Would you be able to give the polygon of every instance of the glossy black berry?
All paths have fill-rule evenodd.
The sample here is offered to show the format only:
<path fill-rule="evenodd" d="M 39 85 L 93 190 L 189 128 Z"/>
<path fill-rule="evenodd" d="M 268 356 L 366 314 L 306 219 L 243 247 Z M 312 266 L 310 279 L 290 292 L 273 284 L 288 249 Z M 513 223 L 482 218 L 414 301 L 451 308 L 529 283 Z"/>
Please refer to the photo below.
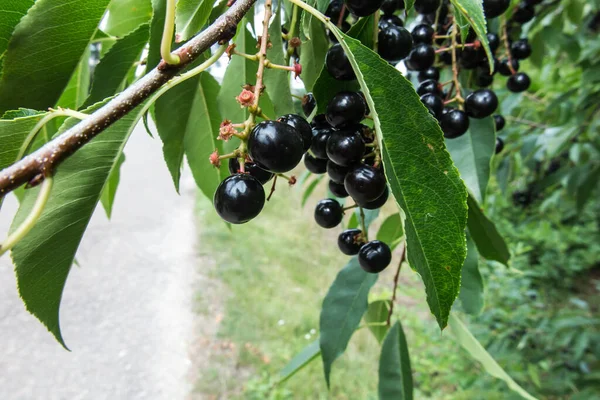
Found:
<path fill-rule="evenodd" d="M 428 93 L 420 97 L 421 101 L 434 117 L 438 118 L 441 115 L 444 105 L 442 98 L 434 94 Z"/>
<path fill-rule="evenodd" d="M 311 122 L 311 127 L 314 129 L 331 128 L 331 127 L 327 121 L 326 118 L 325 114 L 317 114 L 313 119 Z M 314 133 L 313 131 L 313 135 L 314 137 Z"/>
<path fill-rule="evenodd" d="M 341 205 L 335 199 L 331 199 L 320 200 L 315 209 L 314 217 L 318 225 L 324 228 L 330 229 L 335 227 L 340 224 L 343 218 L 343 210 Z"/>
<path fill-rule="evenodd" d="M 254 177 L 262 184 L 265 184 L 273 178 L 274 174 L 261 168 L 253 162 L 245 162 L 245 172 Z M 240 173 L 240 164 L 238 158 L 234 158 L 229 160 L 229 164 L 228 165 L 229 171 L 232 175 Z"/>
<path fill-rule="evenodd" d="M 500 38 L 498 34 L 489 32 L 486 36 L 487 36 L 491 52 L 494 54 L 499 47 L 500 43 Z"/>
<path fill-rule="evenodd" d="M 382 16 L 379 22 L 379 29 L 385 29 L 391 25 L 393 25 L 399 27 L 403 27 L 404 23 L 402 19 L 395 15 L 386 15 Z"/>
<path fill-rule="evenodd" d="M 349 60 L 341 45 L 339 43 L 334 45 L 327 51 L 325 63 L 327 70 L 336 80 L 349 81 L 356 79 L 356 77 Z"/>
<path fill-rule="evenodd" d="M 365 143 L 360 133 L 354 130 L 342 130 L 333 132 L 328 140 L 327 147 L 327 152 L 328 158 L 338 165 L 345 166 L 350 166 L 358 162 L 362 159 L 365 152 Z"/>
<path fill-rule="evenodd" d="M 508 8 L 510 4 L 510 0 L 483 0 L 483 4 L 485 16 L 488 18 L 494 18 L 499 16 L 503 14 Z"/>
<path fill-rule="evenodd" d="M 493 82 L 494 80 L 494 76 L 490 74 L 488 70 L 483 69 L 479 69 L 476 73 L 476 85 L 480 87 L 486 87 L 490 86 Z"/>
<path fill-rule="evenodd" d="M 272 172 L 281 173 L 290 171 L 298 165 L 302 158 L 304 151 L 304 142 L 302 137 L 298 130 L 289 125 L 280 122 L 272 121 L 263 121 L 255 126 L 250 135 L 248 142 L 248 151 L 251 158 L 255 162 L 262 168 Z"/>
<path fill-rule="evenodd" d="M 329 189 L 331 193 L 335 196 L 339 198 L 345 198 L 349 196 L 343 184 L 340 184 L 330 180 L 328 184 Z"/>
<path fill-rule="evenodd" d="M 348 229 L 341 233 L 338 237 L 338 246 L 340 250 L 343 254 L 351 256 L 359 254 L 360 249 L 364 244 L 364 239 L 362 235 L 362 231 L 358 229 Z"/>
<path fill-rule="evenodd" d="M 360 249 L 358 255 L 359 264 L 367 273 L 379 273 L 386 269 L 391 262 L 392 256 L 389 246 L 381 241 L 375 240 L 363 245 Z"/>
<path fill-rule="evenodd" d="M 412 37 L 409 31 L 402 27 L 394 25 L 389 25 L 379 31 L 378 38 L 378 54 L 384 59 L 389 62 L 395 63 L 403 59 L 409 55 L 413 46 Z"/>
<path fill-rule="evenodd" d="M 494 115 L 494 120 L 496 133 L 504 129 L 506 122 L 505 118 L 501 115 Z"/>
<path fill-rule="evenodd" d="M 371 210 L 375 210 L 381 208 L 387 201 L 389 197 L 389 190 L 387 186 L 386 187 L 382 195 L 381 195 L 376 199 L 370 202 L 369 202 L 362 204 L 357 204 L 365 209 Z"/>
<path fill-rule="evenodd" d="M 414 46 L 413 50 L 410 53 L 406 61 L 407 67 L 413 70 L 420 71 L 424 70 L 432 66 L 435 60 L 436 55 L 433 46 L 420 43 Z"/>
<path fill-rule="evenodd" d="M 328 159 L 326 150 L 327 146 L 327 142 L 333 131 L 333 128 L 322 128 L 320 129 L 313 129 L 313 137 L 311 147 L 310 149 L 314 156 L 321 159 Z"/>
<path fill-rule="evenodd" d="M 367 16 L 372 14 L 380 8 L 383 3 L 383 0 L 345 0 L 346 5 L 354 15 L 361 17 Z"/>
<path fill-rule="evenodd" d="M 495 152 L 495 154 L 498 154 L 502 152 L 504 148 L 505 145 L 503 140 L 502 139 L 498 137 L 496 141 Z"/>
<path fill-rule="evenodd" d="M 429 45 L 433 43 L 434 29 L 429 25 L 424 24 L 421 24 L 414 27 L 411 33 L 413 40 L 415 44 L 421 43 L 425 44 L 429 44 Z"/>
<path fill-rule="evenodd" d="M 512 69 L 509 67 L 509 63 L 508 59 L 504 59 L 499 62 L 498 67 L 498 72 L 503 76 L 511 76 L 513 73 L 512 70 L 518 71 L 520 66 L 519 62 L 517 59 L 513 58 L 511 63 Z"/>
<path fill-rule="evenodd" d="M 515 10 L 512 16 L 512 20 L 520 24 L 524 24 L 532 20 L 535 16 L 535 10 L 534 6 L 525 3 L 521 3 Z"/>
<path fill-rule="evenodd" d="M 329 160 L 327 163 L 327 172 L 330 179 L 336 183 L 343 184 L 346 176 L 350 169 L 349 167 L 341 166 L 334 163 L 333 161 Z"/>
<path fill-rule="evenodd" d="M 414 5 L 415 10 L 420 14 L 430 14 L 436 12 L 441 3 L 441 0 L 416 0 L 415 4 Z"/>
<path fill-rule="evenodd" d="M 437 81 L 439 81 L 440 77 L 440 72 L 438 68 L 434 67 L 430 67 L 418 73 L 418 80 L 421 82 L 430 79 Z"/>
<path fill-rule="evenodd" d="M 526 91 L 531 85 L 531 81 L 528 75 L 524 73 L 520 72 L 510 77 L 507 81 L 507 87 L 511 92 L 518 93 Z"/>
<path fill-rule="evenodd" d="M 385 15 L 389 15 L 393 14 L 397 9 L 404 8 L 404 0 L 384 0 L 380 8 L 384 13 Z"/>
<path fill-rule="evenodd" d="M 302 108 L 304 113 L 308 118 L 312 113 L 317 105 L 316 100 L 313 94 L 311 93 L 307 93 L 302 99 Z"/>
<path fill-rule="evenodd" d="M 226 221 L 233 224 L 242 224 L 247 222 L 259 215 L 264 206 L 265 200 L 265 193 L 261 183 L 255 178 L 248 174 L 236 174 L 227 178 L 220 184 L 215 193 L 213 202 L 218 215 Z"/>
<path fill-rule="evenodd" d="M 478 119 L 486 118 L 494 113 L 498 106 L 498 99 L 495 93 L 489 89 L 480 89 L 468 95 L 465 100 L 465 110 L 470 117 Z"/>
<path fill-rule="evenodd" d="M 344 10 L 344 14 L 343 19 L 345 19 L 349 14 L 349 10 L 344 6 L 344 2 L 341 0 L 332 0 L 329 5 L 325 13 L 325 15 L 331 18 L 336 25 L 339 20 L 341 16 L 342 10 Z"/>
<path fill-rule="evenodd" d="M 317 158 L 310 154 L 311 153 L 306 153 L 304 157 L 304 163 L 307 169 L 311 172 L 315 174 L 324 174 L 327 170 L 327 164 L 328 160 L 324 159 Z"/>
<path fill-rule="evenodd" d="M 365 204 L 378 198 L 382 195 L 386 187 L 386 178 L 381 170 L 371 166 L 362 164 L 351 170 L 345 177 L 344 184 L 347 191 L 357 203 Z"/>
<path fill-rule="evenodd" d="M 421 82 L 417 89 L 417 93 L 421 96 L 425 94 L 429 93 L 440 96 L 442 93 L 438 82 L 434 80 L 427 80 L 422 82 Z"/>
<path fill-rule="evenodd" d="M 304 146 L 303 146 L 305 153 L 309 149 L 312 143 L 312 129 L 310 124 L 302 117 L 296 114 L 289 114 L 280 117 L 277 121 L 281 122 L 294 128 L 299 132 L 302 138 Z"/>
<path fill-rule="evenodd" d="M 511 48 L 511 53 L 513 57 L 519 60 L 523 60 L 528 58 L 532 54 L 532 49 L 527 39 L 521 39 L 512 43 Z"/>
<path fill-rule="evenodd" d="M 442 116 L 440 120 L 440 125 L 444 133 L 444 137 L 450 139 L 458 138 L 466 133 L 469 127 L 469 118 L 465 112 L 460 110 L 455 110 L 450 111 Z"/>
<path fill-rule="evenodd" d="M 334 96 L 327 106 L 326 118 L 330 125 L 336 128 L 340 128 L 357 124 L 361 122 L 365 117 L 367 112 L 367 106 L 363 96 L 357 92 L 340 92 Z"/>

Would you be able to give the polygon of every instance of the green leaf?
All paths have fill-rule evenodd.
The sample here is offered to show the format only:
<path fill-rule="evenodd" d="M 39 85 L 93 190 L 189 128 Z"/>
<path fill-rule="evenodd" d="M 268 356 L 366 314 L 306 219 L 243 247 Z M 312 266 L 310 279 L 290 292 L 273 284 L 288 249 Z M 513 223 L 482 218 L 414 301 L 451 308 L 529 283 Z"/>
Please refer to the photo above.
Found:
<path fill-rule="evenodd" d="M 373 48 L 374 42 L 374 15 L 369 15 L 371 16 L 364 17 L 354 24 L 347 33 L 347 35 L 360 41 L 364 46 L 369 48 Z"/>
<path fill-rule="evenodd" d="M 280 373 L 280 378 L 278 383 L 282 383 L 289 379 L 302 369 L 309 364 L 319 356 L 321 352 L 318 338 L 307 346 L 290 361 L 283 369 Z"/>
<path fill-rule="evenodd" d="M 471 236 L 467 234 L 467 256 L 462 269 L 461 286 L 459 297 L 463 308 L 466 313 L 473 315 L 479 315 L 483 309 L 484 303 L 484 282 L 479 270 L 479 254 Z"/>
<path fill-rule="evenodd" d="M 137 29 L 140 25 L 148 23 L 152 17 L 152 7 L 151 0 L 112 0 L 108 8 L 109 14 L 104 31 L 110 35 L 120 37 L 124 36 Z"/>
<path fill-rule="evenodd" d="M 46 109 L 55 105 L 69 81 L 90 41 L 94 36 L 100 21 L 110 0 L 74 0 L 66 2 L 51 0 L 38 0 L 16 27 L 4 58 L 3 76 L 0 82 L 0 112 L 21 107 L 36 109 Z"/>
<path fill-rule="evenodd" d="M 369 330 L 371 331 L 379 343 L 382 343 L 389 329 L 386 323 L 391 305 L 391 300 L 387 299 L 385 300 L 379 300 L 369 303 L 368 308 L 364 316 L 365 321 L 368 325 Z"/>
<path fill-rule="evenodd" d="M 292 99 L 290 85 L 290 72 L 276 69 L 268 69 L 264 75 L 264 80 L 266 91 L 273 103 L 275 115 L 279 116 L 292 113 L 296 113 Z M 282 38 L 281 21 L 281 6 L 279 6 L 272 22 L 269 28 L 269 34 L 272 42 L 272 46 L 267 52 L 267 58 L 272 62 L 276 64 L 282 65 L 286 64 L 283 47 L 283 41 L 272 38 Z"/>
<path fill-rule="evenodd" d="M 458 138 L 446 140 L 446 145 L 459 172 L 468 189 L 475 197 L 479 202 L 483 202 L 490 176 L 491 166 L 491 159 L 495 152 L 495 147 L 496 141 L 494 121 L 492 117 L 484 119 L 471 119 L 470 127 L 466 134 Z"/>
<path fill-rule="evenodd" d="M 397 213 L 390 216 L 384 221 L 379 230 L 377 234 L 377 240 L 384 242 L 392 246 L 404 235 L 404 231 L 400 214 Z"/>
<path fill-rule="evenodd" d="M 456 22 L 459 28 L 459 29 L 461 36 L 462 43 L 466 43 L 467 41 L 470 26 L 469 22 L 464 15 L 460 13 L 456 13 L 455 16 Z"/>
<path fill-rule="evenodd" d="M 176 31 L 181 40 L 186 40 L 198 33 L 207 22 L 212 10 L 214 2 L 213 0 L 180 0 L 177 2 L 176 15 Z"/>
<path fill-rule="evenodd" d="M 327 51 L 330 45 L 325 29 L 321 23 L 316 19 L 312 19 L 309 26 L 310 40 L 304 41 L 301 48 L 300 60 L 303 70 L 301 77 L 307 91 L 312 91 L 316 81 L 323 68 Z"/>
<path fill-rule="evenodd" d="M 152 17 L 150 25 L 150 35 L 146 69 L 146 73 L 156 67 L 160 62 L 162 58 L 160 52 L 163 31 L 165 22 L 166 10 L 166 0 L 151 0 L 152 6 Z"/>
<path fill-rule="evenodd" d="M 149 26 L 145 24 L 139 27 L 128 35 L 118 40 L 102 58 L 95 69 L 93 83 L 91 91 L 85 102 L 85 107 L 100 101 L 117 93 L 122 87 L 132 66 L 138 61 L 149 37 Z"/>
<path fill-rule="evenodd" d="M 113 166 L 111 170 L 105 186 L 103 189 L 101 196 L 101 202 L 107 216 L 110 219 L 112 215 L 112 209 L 117 190 L 120 180 L 120 169 L 126 158 L 124 153 L 122 153 L 117 161 Z"/>
<path fill-rule="evenodd" d="M 118 121 L 59 166 L 54 177 L 54 185 L 48 202 L 38 222 L 26 237 L 17 244 L 12 252 L 12 258 L 16 268 L 19 292 L 28 310 L 41 321 L 62 345 L 66 347 L 62 337 L 59 322 L 59 308 L 65 283 L 78 247 L 112 169 L 118 163 L 125 144 L 140 117 L 138 108 Z M 13 230 L 20 225 L 30 212 L 37 197 L 38 188 L 27 190 L 12 226 Z M 78 121 L 72 118 L 67 120 L 61 129 L 63 131 L 75 125 Z M 104 104 L 98 104 L 85 111 L 92 112 Z"/>
<path fill-rule="evenodd" d="M 469 330 L 459 318 L 451 313 L 449 320 L 449 324 L 453 335 L 459 344 L 470 354 L 472 358 L 481 363 L 485 370 L 491 375 L 506 382 L 509 388 L 524 398 L 530 400 L 537 400 L 528 393 L 511 378 L 491 356 L 472 334 Z"/>
<path fill-rule="evenodd" d="M 387 178 L 394 196 L 406 215 L 405 226 L 409 264 L 419 272 L 425 284 L 429 306 L 442 330 L 446 325 L 451 307 L 459 292 L 461 270 L 466 254 L 465 238 L 466 216 L 466 189 L 444 145 L 443 135 L 439 126 L 420 101 L 411 84 L 396 70 L 371 50 L 363 46 L 359 42 L 340 33 L 342 38 L 340 42 L 345 48 L 368 102 L 382 148 L 383 161 Z"/>
<path fill-rule="evenodd" d="M 324 368 L 325 377 L 328 385 L 330 384 L 330 377 L 332 364 L 345 350 L 354 332 L 359 325 L 362 318 L 368 307 L 368 293 L 377 280 L 378 274 L 369 274 L 361 268 L 356 257 L 353 257 L 347 265 L 340 271 L 325 297 L 320 316 L 320 345 Z"/>
<path fill-rule="evenodd" d="M 322 176 L 317 176 L 309 185 L 306 189 L 303 195 L 301 205 L 304 207 L 307 201 L 318 185 L 324 178 L 324 175 L 320 175 Z"/>
<path fill-rule="evenodd" d="M 13 116 L 17 118 L 9 119 L 0 119 L 0 170 L 4 169 L 15 162 L 21 147 L 26 137 L 39 121 L 43 118 L 45 114 L 29 115 L 24 115 L 20 116 L 12 110 L 11 115 L 5 114 L 5 116 Z"/>
<path fill-rule="evenodd" d="M 2 5 L 0 9 L 0 59 L 1 60 L 7 48 L 14 29 L 22 18 L 27 12 L 30 7 L 34 4 L 35 0 L 7 0 L 2 2 Z M 0 73 L 2 66 L 1 68 L 2 63 L 0 61 Z"/>
<path fill-rule="evenodd" d="M 415 0 L 404 0 L 405 8 L 405 12 L 407 12 L 411 10 L 414 6 L 415 2 Z"/>
<path fill-rule="evenodd" d="M 490 70 L 494 70 L 494 58 L 490 48 L 487 36 L 487 26 L 484 14 L 482 0 L 450 0 L 455 9 L 459 11 L 462 15 L 469 23 L 474 30 L 482 44 L 487 55 L 490 68 Z"/>
<path fill-rule="evenodd" d="M 406 338 L 401 325 L 398 320 L 391 329 L 386 337 L 382 346 L 379 367 L 379 380 L 378 391 L 380 400 L 412 400 L 413 396 L 413 380 L 410 360 Z"/>
<path fill-rule="evenodd" d="M 83 55 L 66 88 L 57 102 L 57 106 L 75 110 L 82 106 L 89 93 L 90 83 L 90 69 L 89 65 L 90 51 L 89 45 L 83 54 Z"/>
<path fill-rule="evenodd" d="M 489 260 L 495 260 L 507 266 L 510 258 L 510 253 L 507 245 L 502 237 L 497 230 L 495 226 L 484 214 L 476 200 L 469 194 L 468 201 L 468 224 L 469 232 L 481 256 Z"/>

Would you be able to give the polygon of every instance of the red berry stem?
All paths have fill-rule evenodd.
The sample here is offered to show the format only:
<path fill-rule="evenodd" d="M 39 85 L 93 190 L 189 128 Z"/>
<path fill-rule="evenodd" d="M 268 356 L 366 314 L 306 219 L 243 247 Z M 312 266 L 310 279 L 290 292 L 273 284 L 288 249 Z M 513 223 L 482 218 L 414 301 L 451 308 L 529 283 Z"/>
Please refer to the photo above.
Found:
<path fill-rule="evenodd" d="M 502 17 L 501 27 L 502 35 L 502 40 L 505 50 L 505 54 L 507 58 L 508 62 L 507 64 L 510 71 L 513 76 L 517 73 L 513 67 L 513 62 L 512 55 L 510 50 L 510 46 L 508 38 L 508 32 L 506 18 Z"/>

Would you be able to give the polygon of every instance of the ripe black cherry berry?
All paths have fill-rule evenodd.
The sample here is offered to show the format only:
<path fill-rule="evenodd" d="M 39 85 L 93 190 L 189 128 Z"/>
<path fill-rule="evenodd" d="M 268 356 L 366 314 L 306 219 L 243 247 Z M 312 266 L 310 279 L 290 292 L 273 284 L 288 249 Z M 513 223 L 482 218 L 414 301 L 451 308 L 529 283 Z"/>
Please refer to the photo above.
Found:
<path fill-rule="evenodd" d="M 386 15 L 392 15 L 395 11 L 399 9 L 404 8 L 404 0 L 384 0 L 380 8 L 384 13 Z"/>
<path fill-rule="evenodd" d="M 302 102 L 302 106 L 304 114 L 308 117 L 312 114 L 317 105 L 316 100 L 313 94 L 312 93 L 308 93 L 303 97 Z"/>
<path fill-rule="evenodd" d="M 438 68 L 434 67 L 430 67 L 418 73 L 418 80 L 422 82 L 423 81 L 430 79 L 437 81 L 439 81 L 440 77 L 440 72 Z"/>
<path fill-rule="evenodd" d="M 328 105 L 326 115 L 327 120 L 331 126 L 338 129 L 347 126 L 358 124 L 364 119 L 367 113 L 367 106 L 364 98 L 360 93 L 354 92 L 340 92 L 334 96 Z"/>
<path fill-rule="evenodd" d="M 506 122 L 505 118 L 501 115 L 494 115 L 494 120 L 496 133 L 497 132 L 502 131 L 505 126 Z"/>
<path fill-rule="evenodd" d="M 442 98 L 433 94 L 429 93 L 421 96 L 420 99 L 421 101 L 433 116 L 437 118 L 441 115 L 444 105 Z"/>
<path fill-rule="evenodd" d="M 220 184 L 215 193 L 213 202 L 218 215 L 226 221 L 233 224 L 242 224 L 247 222 L 259 215 L 264 206 L 265 200 L 265 193 L 261 183 L 254 177 L 248 174 L 236 174 L 227 178 Z"/>
<path fill-rule="evenodd" d="M 327 170 L 327 166 L 328 160 L 324 159 L 317 158 L 310 154 L 311 153 L 306 153 L 304 157 L 304 163 L 307 169 L 311 172 L 315 174 L 324 174 Z"/>
<path fill-rule="evenodd" d="M 345 6 L 343 0 L 332 0 L 329 5 L 325 13 L 325 15 L 332 19 L 337 25 L 337 21 L 341 18 L 342 10 L 344 10 L 344 14 L 343 19 L 345 19 L 349 14 L 349 10 Z"/>
<path fill-rule="evenodd" d="M 308 151 L 312 143 L 312 129 L 310 124 L 302 117 L 298 115 L 294 114 L 289 114 L 281 117 L 276 120 L 280 122 L 288 125 L 296 129 L 300 134 L 302 138 L 304 146 L 304 152 Z"/>
<path fill-rule="evenodd" d="M 381 195 L 376 199 L 370 202 L 357 204 L 361 207 L 365 209 L 371 210 L 375 210 L 381 208 L 387 201 L 389 197 L 389 190 L 387 186 L 386 187 L 382 195 Z"/>
<path fill-rule="evenodd" d="M 523 60 L 528 58 L 532 54 L 532 49 L 527 39 L 521 39 L 512 43 L 511 48 L 511 53 L 513 57 L 519 60 Z"/>
<path fill-rule="evenodd" d="M 327 172 L 330 179 L 336 183 L 343 184 L 346 176 L 350 169 L 349 167 L 341 166 L 337 164 L 330 160 L 327 163 Z"/>
<path fill-rule="evenodd" d="M 500 43 L 500 39 L 499 35 L 495 33 L 490 32 L 485 36 L 487 36 L 491 52 L 492 52 L 493 55 L 499 47 Z"/>
<path fill-rule="evenodd" d="M 345 0 L 346 5 L 349 10 L 355 15 L 361 17 L 367 16 L 372 14 L 380 8 L 383 3 L 383 0 Z"/>
<path fill-rule="evenodd" d="M 356 79 L 356 77 L 349 60 L 342 47 L 338 42 L 327 51 L 325 63 L 327 70 L 336 80 L 349 81 Z"/>
<path fill-rule="evenodd" d="M 302 137 L 298 130 L 289 125 L 276 121 L 269 120 L 261 122 L 255 126 L 250 135 L 248 142 L 248 151 L 251 158 L 256 163 L 262 168 L 272 172 L 279 173 L 288 172 L 297 166 L 301 160 L 304 152 L 304 142 Z"/>
<path fill-rule="evenodd" d="M 371 166 L 362 164 L 349 171 L 345 178 L 344 183 L 346 190 L 357 203 L 365 204 L 379 198 L 383 193 L 386 187 L 386 178 L 381 170 Z"/>
<path fill-rule="evenodd" d="M 400 26 L 390 24 L 380 30 L 378 37 L 378 52 L 381 57 L 387 61 L 394 63 L 399 61 L 408 56 L 412 49 L 413 45 L 412 37 L 409 31 Z"/>
<path fill-rule="evenodd" d="M 441 117 L 440 121 L 440 125 L 444 133 L 444 137 L 450 139 L 458 138 L 466 133 L 469 128 L 469 118 L 465 112 L 460 110 L 455 109 L 446 113 Z"/>
<path fill-rule="evenodd" d="M 327 155 L 330 160 L 339 165 L 348 167 L 358 162 L 362 159 L 365 152 L 365 143 L 360 133 L 354 130 L 341 130 L 333 132 L 328 140 L 327 147 Z"/>
<path fill-rule="evenodd" d="M 349 196 L 343 184 L 340 184 L 330 180 L 328 184 L 329 189 L 331 193 L 335 196 L 339 198 L 345 198 Z"/>
<path fill-rule="evenodd" d="M 414 5 L 415 10 L 420 14 L 430 14 L 436 12 L 441 3 L 441 0 L 416 0 L 415 4 Z"/>
<path fill-rule="evenodd" d="M 502 139 L 498 137 L 496 141 L 495 152 L 495 154 L 498 154 L 502 152 L 504 148 L 505 145 L 503 140 Z"/>
<path fill-rule="evenodd" d="M 310 149 L 314 156 L 321 159 L 329 159 L 326 152 L 327 142 L 333 131 L 333 129 L 329 127 L 325 128 L 313 129 L 313 137 L 311 147 Z"/>
<path fill-rule="evenodd" d="M 391 261 L 392 257 L 391 251 L 388 245 L 380 241 L 376 240 L 363 245 L 360 249 L 358 255 L 359 264 L 367 273 L 380 273 L 388 267 Z"/>
<path fill-rule="evenodd" d="M 385 15 L 383 16 L 382 16 L 379 22 L 379 28 L 380 30 L 385 29 L 391 25 L 393 25 L 399 27 L 403 27 L 404 23 L 402 19 L 395 15 Z"/>
<path fill-rule="evenodd" d="M 411 35 L 414 43 L 416 44 L 420 43 L 427 44 L 431 45 L 433 43 L 434 29 L 429 25 L 424 24 L 420 24 L 413 28 Z"/>
<path fill-rule="evenodd" d="M 511 92 L 518 93 L 526 91 L 531 85 L 531 81 L 528 75 L 524 73 L 520 72 L 510 77 L 507 81 L 507 87 Z"/>
<path fill-rule="evenodd" d="M 486 18 L 494 18 L 499 16 L 503 14 L 508 8 L 510 4 L 510 0 L 483 0 L 483 6 Z"/>
<path fill-rule="evenodd" d="M 482 69 L 478 69 L 476 73 L 476 77 L 475 81 L 477 86 L 482 87 L 487 87 L 491 85 L 494 81 L 494 76 L 490 74 L 488 70 Z"/>
<path fill-rule="evenodd" d="M 470 117 L 478 119 L 482 119 L 492 115 L 498 106 L 498 99 L 495 93 L 489 89 L 480 89 L 468 95 L 465 100 L 465 110 Z"/>
<path fill-rule="evenodd" d="M 327 229 L 333 228 L 340 224 L 343 218 L 343 210 L 341 205 L 336 200 L 332 199 L 326 199 L 320 201 L 317 205 L 315 209 L 314 216 L 317 223 L 320 226 Z"/>
<path fill-rule="evenodd" d="M 351 256 L 359 254 L 360 248 L 365 244 L 361 229 L 349 229 L 342 232 L 338 237 L 338 246 L 340 250 L 343 254 Z"/>
<path fill-rule="evenodd" d="M 420 84 L 417 89 L 417 93 L 421 96 L 426 94 L 429 93 L 439 96 L 441 96 L 442 92 L 441 88 L 440 90 L 439 82 L 434 80 L 429 79 L 422 82 Z"/>
<path fill-rule="evenodd" d="M 257 179 L 260 183 L 264 185 L 273 178 L 274 174 L 261 168 L 253 162 L 245 162 L 245 172 Z M 238 158 L 233 158 L 229 160 L 228 167 L 229 171 L 232 175 L 240 173 L 240 164 Z"/>
<path fill-rule="evenodd" d="M 512 16 L 512 20 L 520 24 L 524 24 L 532 20 L 535 16 L 535 7 L 526 3 L 522 2 L 514 11 Z"/>
<path fill-rule="evenodd" d="M 498 66 L 498 71 L 501 75 L 506 76 L 511 76 L 512 72 L 509 66 L 509 63 L 508 59 L 504 59 L 499 62 Z M 518 60 L 514 58 L 512 58 L 512 62 L 510 64 L 512 66 L 512 70 L 517 71 L 519 70 L 520 65 Z"/>
<path fill-rule="evenodd" d="M 406 61 L 407 67 L 413 70 L 420 71 L 424 70 L 430 67 L 434 64 L 436 54 L 434 48 L 430 45 L 425 44 L 421 43 L 416 45 L 410 53 Z"/>

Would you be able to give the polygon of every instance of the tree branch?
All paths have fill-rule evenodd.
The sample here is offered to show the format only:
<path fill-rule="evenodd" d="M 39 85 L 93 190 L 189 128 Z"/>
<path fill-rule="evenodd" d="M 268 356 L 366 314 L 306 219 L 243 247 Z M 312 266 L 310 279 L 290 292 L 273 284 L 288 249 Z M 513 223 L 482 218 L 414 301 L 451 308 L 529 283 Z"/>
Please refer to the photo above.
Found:
<path fill-rule="evenodd" d="M 163 61 L 155 68 L 108 103 L 75 126 L 49 142 L 38 150 L 0 172 L 0 199 L 8 193 L 28 182 L 41 182 L 43 177 L 52 175 L 57 166 L 103 131 L 141 104 L 185 67 L 215 43 L 229 41 L 235 34 L 238 23 L 257 0 L 237 0 L 225 13 L 210 26 L 192 39 L 174 53 L 180 58 L 180 63 L 176 65 L 170 65 Z"/>

